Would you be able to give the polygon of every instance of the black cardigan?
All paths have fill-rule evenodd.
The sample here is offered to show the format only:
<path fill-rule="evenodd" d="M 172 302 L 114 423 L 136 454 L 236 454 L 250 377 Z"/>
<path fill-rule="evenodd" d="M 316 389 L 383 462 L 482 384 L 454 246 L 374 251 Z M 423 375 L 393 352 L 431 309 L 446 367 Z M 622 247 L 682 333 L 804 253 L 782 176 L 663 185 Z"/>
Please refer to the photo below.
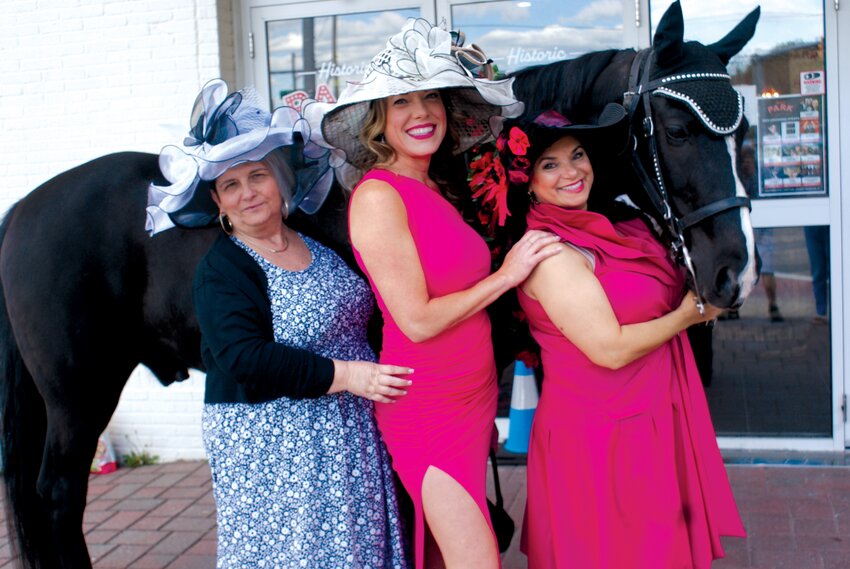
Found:
<path fill-rule="evenodd" d="M 204 402 L 209 403 L 237 402 L 254 403 L 276 399 L 283 396 L 294 398 L 315 398 L 327 393 L 333 381 L 334 369 L 332 360 L 301 349 L 274 342 L 271 307 L 267 292 L 267 280 L 260 266 L 243 250 L 222 233 L 200 263 L 196 271 L 193 288 L 193 300 L 202 335 L 202 359 L 207 371 Z"/>

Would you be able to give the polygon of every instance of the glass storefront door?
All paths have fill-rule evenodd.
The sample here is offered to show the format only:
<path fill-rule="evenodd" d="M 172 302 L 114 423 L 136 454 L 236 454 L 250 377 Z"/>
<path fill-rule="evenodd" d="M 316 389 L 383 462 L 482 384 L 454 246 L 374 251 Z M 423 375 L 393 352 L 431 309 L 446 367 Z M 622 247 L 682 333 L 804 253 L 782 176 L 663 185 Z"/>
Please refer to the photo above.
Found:
<path fill-rule="evenodd" d="M 713 371 L 706 391 L 718 436 L 792 438 L 833 438 L 835 419 L 835 391 L 843 392 L 843 385 L 833 381 L 832 327 L 835 323 L 831 276 L 839 268 L 830 253 L 833 199 L 827 148 L 836 131 L 830 123 L 825 50 L 825 14 L 822 0 L 801 0 L 792 4 L 771 0 L 738 4 L 682 2 L 687 38 L 709 43 L 719 40 L 758 4 L 762 10 L 755 36 L 728 65 L 733 82 L 745 98 L 745 111 L 750 127 L 743 144 L 740 177 L 752 200 L 756 243 L 762 262 L 760 283 L 744 306 L 721 320 L 712 333 Z M 654 25 L 669 5 L 668 0 L 650 0 L 650 13 Z"/>
<path fill-rule="evenodd" d="M 720 39 L 758 4 L 762 10 L 755 36 L 728 65 L 735 85 L 744 94 L 749 127 L 742 156 L 741 175 L 753 200 L 752 218 L 763 263 L 762 279 L 745 306 L 719 323 L 712 334 L 713 370 L 707 394 L 722 446 L 752 448 L 838 449 L 850 440 L 843 414 L 846 324 L 841 307 L 848 297 L 842 286 L 841 248 L 850 231 L 840 219 L 850 219 L 850 204 L 841 204 L 839 132 L 850 132 L 850 112 L 838 117 L 839 82 L 843 79 L 843 92 L 850 92 L 850 57 L 841 63 L 837 45 L 841 30 L 850 35 L 850 6 L 837 11 L 832 2 L 801 0 L 790 4 L 776 0 L 745 0 L 739 3 L 708 3 L 697 0 L 682 0 L 686 39 L 712 43 Z M 612 2 L 543 0 L 402 0 L 391 3 L 381 0 L 244 0 L 241 6 L 242 26 L 249 38 L 242 70 L 245 84 L 252 84 L 267 97 L 270 107 L 297 103 L 303 96 L 334 101 L 346 80 L 359 79 L 366 64 L 408 17 L 422 17 L 464 31 L 467 43 L 477 43 L 503 72 L 578 56 L 592 50 L 648 47 L 654 28 L 672 0 L 625 0 Z"/>
<path fill-rule="evenodd" d="M 372 57 L 382 49 L 390 36 L 398 31 L 409 18 L 422 17 L 433 21 L 433 2 L 412 0 L 394 2 L 391 9 L 386 2 L 372 0 L 347 0 L 341 1 L 275 3 L 271 6 L 247 7 L 253 56 L 250 66 L 252 75 L 246 83 L 253 83 L 258 92 L 266 96 L 271 109 L 283 105 L 297 107 L 301 100 L 307 97 L 333 103 L 347 80 L 360 80 Z"/>
<path fill-rule="evenodd" d="M 577 57 L 587 52 L 613 48 L 620 49 L 631 46 L 631 36 L 624 28 L 624 15 L 619 3 L 599 3 L 592 0 L 582 0 L 566 3 L 561 0 L 536 0 L 532 2 L 518 2 L 514 0 L 479 1 L 459 0 L 443 0 L 441 7 L 453 29 L 459 29 L 484 49 L 500 72 L 509 73 L 523 68 Z"/>
<path fill-rule="evenodd" d="M 336 97 L 346 80 L 359 79 L 372 56 L 382 48 L 387 38 L 399 29 L 409 17 L 421 17 L 434 21 L 446 21 L 450 28 L 464 31 L 468 43 L 477 43 L 494 62 L 498 70 L 505 73 L 529 66 L 571 58 L 593 50 L 631 47 L 637 40 L 635 22 L 627 18 L 621 4 L 608 2 L 602 5 L 592 0 L 584 0 L 567 4 L 559 0 L 536 0 L 532 2 L 519 2 L 515 0 L 454 0 L 393 2 L 391 7 L 379 0 L 318 1 L 278 2 L 272 4 L 249 0 L 244 11 L 249 22 L 250 74 L 245 80 L 267 96 L 271 107 L 297 104 L 299 99 L 307 96 L 327 100 Z"/>

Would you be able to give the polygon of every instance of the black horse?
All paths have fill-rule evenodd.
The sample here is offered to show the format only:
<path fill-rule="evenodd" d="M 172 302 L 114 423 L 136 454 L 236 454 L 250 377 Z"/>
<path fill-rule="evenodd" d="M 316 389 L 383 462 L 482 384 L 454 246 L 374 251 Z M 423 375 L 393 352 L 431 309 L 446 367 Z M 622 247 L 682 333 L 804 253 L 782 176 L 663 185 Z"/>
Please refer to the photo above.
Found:
<path fill-rule="evenodd" d="M 152 181 L 164 183 L 154 155 L 122 152 L 100 158 L 61 174 L 42 185 L 10 209 L 0 229 L 0 335 L 3 393 L 2 447 L 6 490 L 17 547 L 27 568 L 82 568 L 91 566 L 82 529 L 89 469 L 100 433 L 107 425 L 131 370 L 142 362 L 166 385 L 187 378 L 189 368 L 201 368 L 199 333 L 192 307 L 190 286 L 196 265 L 219 229 L 171 229 L 150 238 L 144 230 L 147 185 Z M 723 137 L 707 131 L 686 107 L 658 96 L 648 100 L 658 137 L 659 170 L 677 215 L 683 217 L 707 204 L 733 198 L 742 186 L 735 171 L 740 129 Z M 594 117 L 607 102 L 622 102 L 631 65 L 638 55 L 632 50 L 596 52 L 578 59 L 522 71 L 516 75 L 515 92 L 533 110 L 554 106 L 577 122 Z M 753 284 L 753 241 L 746 208 L 727 203 L 687 231 L 684 238 L 693 249 L 697 288 L 708 301 L 721 306 L 736 306 Z M 706 61 L 721 67 L 752 37 L 758 13 L 752 14 L 713 47 L 683 41 L 682 13 L 677 2 L 667 12 L 656 33 L 652 75 L 698 71 Z M 338 190 L 316 217 L 293 218 L 292 225 L 323 232 L 342 249 L 346 248 L 345 196 Z M 638 136 L 637 163 L 653 169 L 646 136 Z M 634 121 L 647 111 L 633 108 Z M 649 204 L 638 192 L 634 201 Z"/>
<path fill-rule="evenodd" d="M 610 50 L 589 53 L 576 59 L 517 71 L 514 94 L 525 103 L 527 115 L 554 108 L 578 124 L 596 119 L 607 102 L 623 102 L 628 109 L 636 150 L 625 155 L 631 164 L 614 164 L 605 188 L 617 188 L 658 220 L 676 253 L 691 267 L 692 286 L 701 298 L 719 307 L 736 307 L 746 298 L 755 282 L 757 260 L 745 191 L 737 173 L 741 140 L 748 127 L 742 115 L 742 100 L 732 89 L 724 70 L 729 61 L 753 37 L 760 10 L 756 8 L 724 38 L 711 46 L 682 41 L 683 27 L 680 3 L 674 2 L 660 21 L 651 49 L 636 53 L 630 50 Z M 598 208 L 612 195 L 591 194 L 590 209 Z"/>

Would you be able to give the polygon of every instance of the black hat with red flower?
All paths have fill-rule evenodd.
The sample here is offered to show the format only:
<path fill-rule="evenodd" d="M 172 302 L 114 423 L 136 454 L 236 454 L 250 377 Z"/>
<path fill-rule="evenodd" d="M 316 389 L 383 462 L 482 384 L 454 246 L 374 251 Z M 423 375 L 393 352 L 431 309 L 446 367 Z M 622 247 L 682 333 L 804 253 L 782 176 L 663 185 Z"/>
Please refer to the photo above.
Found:
<path fill-rule="evenodd" d="M 591 158 L 613 157 L 622 153 L 627 146 L 629 134 L 627 115 L 624 106 L 611 102 L 604 109 L 595 123 L 575 124 L 555 110 L 545 111 L 533 117 L 523 117 L 504 121 L 495 141 L 495 149 L 483 153 L 470 163 L 470 186 L 473 192 L 473 198 L 478 198 L 492 209 L 497 225 L 504 226 L 508 214 L 508 189 L 512 186 L 527 190 L 533 168 L 538 158 L 555 142 L 565 136 L 572 136 L 578 139 L 587 150 Z"/>

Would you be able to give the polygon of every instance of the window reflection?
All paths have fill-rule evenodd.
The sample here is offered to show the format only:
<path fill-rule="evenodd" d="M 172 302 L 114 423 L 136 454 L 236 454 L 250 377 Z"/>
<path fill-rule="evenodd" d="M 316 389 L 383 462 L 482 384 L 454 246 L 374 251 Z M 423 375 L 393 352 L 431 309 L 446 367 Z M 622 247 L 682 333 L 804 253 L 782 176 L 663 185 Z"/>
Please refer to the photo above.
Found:
<path fill-rule="evenodd" d="M 493 60 L 498 71 L 506 73 L 525 67 L 573 58 L 586 52 L 603 49 L 631 47 L 623 45 L 622 5 L 620 0 L 584 0 L 567 4 L 557 0 L 536 0 L 527 3 L 513 0 L 457 5 L 451 6 L 451 28 L 463 31 L 469 43 L 475 42 Z M 416 8 L 331 16 L 272 21 L 267 23 L 270 101 L 272 108 L 282 105 L 296 106 L 306 97 L 328 100 L 335 99 L 347 81 L 361 78 L 368 62 L 384 46 L 386 39 L 401 29 L 408 18 L 420 16 Z"/>
<path fill-rule="evenodd" d="M 828 321 L 828 226 L 817 227 L 763 228 L 757 231 L 757 244 L 763 263 L 762 276 L 759 284 L 741 309 L 718 322 L 713 331 L 713 374 L 706 393 L 718 435 L 829 436 L 832 432 L 829 328 Z"/>
<path fill-rule="evenodd" d="M 720 320 L 702 349 L 707 347 L 713 367 L 705 389 L 718 435 L 781 436 L 828 436 L 832 435 L 829 303 L 829 226 L 813 227 L 765 227 L 755 229 L 756 245 L 762 260 L 761 280 L 743 307 Z M 739 175 L 751 199 L 827 195 L 825 155 L 826 144 L 823 3 L 819 0 L 801 0 L 790 3 L 777 0 L 700 2 L 696 0 L 682 0 L 687 38 L 711 44 L 719 39 L 758 4 L 762 10 L 755 36 L 728 65 L 733 84 L 745 97 L 745 113 L 750 124 L 741 153 Z M 654 27 L 671 2 L 667 0 L 650 0 L 651 19 Z"/>
<path fill-rule="evenodd" d="M 386 10 L 386 11 L 273 21 L 267 23 L 269 74 L 269 98 L 272 109 L 283 105 L 298 106 L 302 99 L 309 97 L 333 103 L 347 81 L 362 79 L 366 64 L 384 47 L 387 39 L 400 30 L 408 18 L 419 16 L 419 9 Z"/>
<path fill-rule="evenodd" d="M 745 112 L 751 127 L 745 143 L 758 149 L 758 182 L 750 196 L 754 199 L 822 195 L 828 194 L 825 171 L 825 88 L 823 3 L 815 0 L 801 0 L 792 4 L 775 0 L 737 3 L 725 2 L 704 3 L 692 0 L 682 2 L 689 39 L 710 43 L 718 40 L 752 9 L 760 4 L 761 14 L 754 38 L 730 62 L 728 67 L 733 83 L 745 97 Z M 671 1 L 650 1 L 652 20 L 655 25 Z"/>
<path fill-rule="evenodd" d="M 561 0 L 535 0 L 531 2 L 519 2 L 513 0 L 457 5 L 451 7 L 452 28 L 460 29 L 492 58 L 499 71 L 506 73 L 525 67 L 573 58 L 588 52 L 603 49 L 632 47 L 623 45 L 622 4 L 620 0 L 582 0 L 566 3 Z"/>

